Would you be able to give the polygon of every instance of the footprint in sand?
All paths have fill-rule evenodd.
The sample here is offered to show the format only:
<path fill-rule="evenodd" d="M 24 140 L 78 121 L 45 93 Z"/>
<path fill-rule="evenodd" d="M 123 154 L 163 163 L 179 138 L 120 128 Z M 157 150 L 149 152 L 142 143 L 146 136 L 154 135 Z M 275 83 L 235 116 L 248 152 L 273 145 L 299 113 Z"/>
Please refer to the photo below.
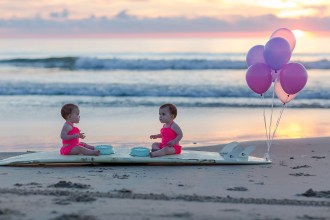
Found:
<path fill-rule="evenodd" d="M 62 188 L 68 188 L 83 189 L 87 189 L 91 187 L 90 185 L 77 183 L 73 183 L 69 181 L 59 181 L 58 183 L 50 185 L 47 187 Z"/>
<path fill-rule="evenodd" d="M 228 191 L 247 191 L 249 190 L 245 187 L 235 187 L 231 188 L 227 188 Z"/>

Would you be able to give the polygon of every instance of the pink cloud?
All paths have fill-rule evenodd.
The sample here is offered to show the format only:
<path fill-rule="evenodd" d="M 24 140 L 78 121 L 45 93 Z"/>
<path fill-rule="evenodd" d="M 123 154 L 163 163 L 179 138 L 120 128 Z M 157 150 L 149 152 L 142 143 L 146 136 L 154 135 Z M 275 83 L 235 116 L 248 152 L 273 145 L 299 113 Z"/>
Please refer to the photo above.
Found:
<path fill-rule="evenodd" d="M 243 32 L 252 35 L 257 32 L 268 32 L 280 27 L 286 27 L 292 29 L 300 29 L 313 32 L 326 32 L 330 31 L 330 17 L 319 18 L 305 17 L 297 19 L 289 18 L 279 18 L 271 14 L 267 15 L 251 17 L 235 16 L 230 21 L 207 17 L 200 17 L 193 19 L 188 19 L 184 17 L 180 17 L 138 18 L 129 14 L 124 10 L 112 18 L 92 16 L 84 19 L 71 19 L 67 18 L 69 13 L 68 11 L 57 13 L 52 16 L 55 19 L 45 19 L 38 17 L 23 19 L 0 19 L 0 31 L 2 37 L 75 37 L 102 36 L 106 37 L 127 36 L 144 36 L 148 35 L 159 36 L 194 36 L 198 37 L 217 36 L 226 36 L 229 32 L 233 36 Z"/>

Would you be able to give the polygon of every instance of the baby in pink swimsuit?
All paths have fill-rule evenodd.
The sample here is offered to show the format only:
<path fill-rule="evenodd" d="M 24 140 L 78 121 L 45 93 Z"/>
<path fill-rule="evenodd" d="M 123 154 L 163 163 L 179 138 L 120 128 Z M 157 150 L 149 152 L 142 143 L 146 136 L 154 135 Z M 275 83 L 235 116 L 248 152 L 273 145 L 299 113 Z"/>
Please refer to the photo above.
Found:
<path fill-rule="evenodd" d="M 177 109 L 175 105 L 171 104 L 165 104 L 160 106 L 159 113 L 159 118 L 160 122 L 164 124 L 161 130 L 160 129 L 160 134 L 152 135 L 151 134 L 150 139 L 162 138 L 162 143 L 153 143 L 150 155 L 152 157 L 156 157 L 175 154 L 180 154 L 182 148 L 179 144 L 179 141 L 183 138 L 183 134 L 181 129 L 174 121 L 177 115 Z"/>
<path fill-rule="evenodd" d="M 101 153 L 100 152 L 94 148 L 94 147 L 83 142 L 79 142 L 79 138 L 84 139 L 85 137 L 84 133 L 81 133 L 79 129 L 73 125 L 75 124 L 73 123 L 79 123 L 80 119 L 80 115 L 79 117 L 80 112 L 78 106 L 77 106 L 73 104 L 67 104 L 62 107 L 61 112 L 62 117 L 66 120 L 66 121 L 63 126 L 61 133 L 61 137 L 63 145 L 60 151 L 61 155 L 76 155 L 80 154 L 87 155 L 92 155 L 97 156 Z"/>

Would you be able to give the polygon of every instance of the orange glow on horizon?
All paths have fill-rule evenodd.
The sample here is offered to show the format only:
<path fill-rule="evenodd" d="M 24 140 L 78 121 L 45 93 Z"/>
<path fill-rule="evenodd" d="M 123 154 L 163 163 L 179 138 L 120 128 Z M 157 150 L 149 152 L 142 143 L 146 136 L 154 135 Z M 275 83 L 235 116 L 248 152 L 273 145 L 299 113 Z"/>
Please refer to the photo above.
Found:
<path fill-rule="evenodd" d="M 70 33 L 60 32 L 57 34 L 45 34 L 27 33 L 23 34 L 18 32 L 11 32 L 9 33 L 4 30 L 0 30 L 0 39 L 7 39 L 12 38 L 16 39 L 23 38 L 50 38 L 90 38 L 123 38 L 127 39 L 134 38 L 154 38 L 158 39 L 163 38 L 223 38 L 252 38 L 257 38 L 267 40 L 271 35 L 273 31 L 247 32 L 238 32 L 240 31 L 232 32 L 170 32 L 172 33 L 166 32 L 132 33 L 92 33 L 88 32 L 82 33 Z M 302 39 L 307 38 L 317 38 L 328 37 L 330 36 L 330 32 L 313 32 L 305 30 L 299 29 L 294 29 L 292 30 L 297 40 L 300 38 Z"/>
<path fill-rule="evenodd" d="M 315 34 L 311 32 L 297 29 L 293 30 L 292 31 L 296 39 L 303 38 L 308 38 L 315 37 Z"/>
<path fill-rule="evenodd" d="M 310 133 L 312 132 L 306 132 L 303 128 L 301 124 L 295 123 L 290 123 L 288 124 L 283 126 L 277 131 L 277 135 L 276 136 L 280 138 L 301 138 L 305 136 L 307 134 L 305 133 Z"/>

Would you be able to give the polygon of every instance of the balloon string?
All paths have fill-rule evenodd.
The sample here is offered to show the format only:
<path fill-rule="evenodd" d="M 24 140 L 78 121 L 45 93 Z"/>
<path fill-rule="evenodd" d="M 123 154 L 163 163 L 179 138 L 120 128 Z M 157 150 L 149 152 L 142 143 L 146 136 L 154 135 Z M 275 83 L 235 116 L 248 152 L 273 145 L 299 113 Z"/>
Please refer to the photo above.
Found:
<path fill-rule="evenodd" d="M 272 137 L 270 141 L 270 146 L 271 146 L 276 132 L 280 122 L 282 115 L 284 111 L 287 106 L 286 103 L 289 97 L 289 95 L 288 95 L 286 100 L 283 104 L 281 109 L 279 117 L 276 123 L 276 126 L 273 132 Z"/>
<path fill-rule="evenodd" d="M 263 109 L 263 113 L 264 123 L 265 129 L 266 141 L 268 149 L 269 149 L 269 142 L 268 138 L 269 134 L 268 136 L 267 125 L 266 120 L 265 109 L 265 105 L 262 106 L 264 106 Z M 262 94 L 261 97 L 262 104 L 264 104 L 264 97 Z"/>
<path fill-rule="evenodd" d="M 277 121 L 276 126 L 273 133 L 272 138 L 270 142 L 270 146 L 271 146 L 274 138 L 274 136 L 276 132 L 280 122 L 282 115 L 284 111 L 287 106 L 286 104 L 283 104 L 280 114 L 280 115 Z"/>
<path fill-rule="evenodd" d="M 274 102 L 275 88 L 275 81 L 273 84 L 273 88 L 272 101 L 271 114 L 269 126 L 268 135 L 268 139 L 269 145 L 268 143 L 268 148 L 267 152 L 269 153 L 269 150 L 271 145 L 270 142 L 271 144 L 270 139 L 271 134 L 272 120 L 274 106 Z"/>

